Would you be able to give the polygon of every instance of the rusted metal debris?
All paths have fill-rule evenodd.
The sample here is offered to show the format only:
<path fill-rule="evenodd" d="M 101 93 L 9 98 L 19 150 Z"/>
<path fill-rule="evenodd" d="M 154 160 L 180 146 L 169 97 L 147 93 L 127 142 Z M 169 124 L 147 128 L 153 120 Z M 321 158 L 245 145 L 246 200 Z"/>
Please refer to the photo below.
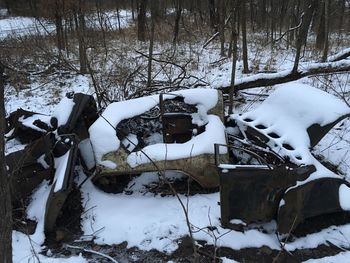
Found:
<path fill-rule="evenodd" d="M 55 179 L 57 179 L 53 182 L 52 187 L 47 200 L 45 211 L 45 222 L 44 229 L 46 233 L 54 232 L 57 217 L 58 217 L 63 206 L 68 196 L 72 190 L 73 184 L 74 175 L 75 167 L 78 156 L 78 149 L 77 140 L 75 136 L 68 136 L 64 138 L 64 142 L 61 146 L 64 153 L 62 156 L 68 154 L 66 163 L 64 163 L 64 171 L 63 175 L 57 175 L 57 171 L 56 169 Z M 61 176 L 63 177 L 60 182 L 59 178 Z"/>
<path fill-rule="evenodd" d="M 277 220 L 278 224 L 278 233 L 289 233 L 296 229 L 304 220 L 318 216 L 327 214 L 331 214 L 344 211 L 341 207 L 339 201 L 339 187 L 343 184 L 349 185 L 349 183 L 342 179 L 330 178 L 322 178 L 305 183 L 298 187 L 292 188 L 285 192 L 283 197 L 284 205 L 280 206 L 278 210 Z"/>
<path fill-rule="evenodd" d="M 115 169 L 111 169 L 102 165 L 97 165 L 96 170 L 96 174 L 93 178 L 93 182 L 103 189 L 110 192 L 113 188 L 119 193 L 121 189 L 116 184 L 122 183 L 123 180 L 117 181 L 121 176 L 130 175 L 136 175 L 145 172 L 170 170 L 175 171 L 179 171 L 187 175 L 196 181 L 204 188 L 214 188 L 219 186 L 219 177 L 217 169 L 215 165 L 215 158 L 214 154 L 202 154 L 188 158 L 181 158 L 173 160 L 160 160 L 141 164 L 135 167 L 131 167 L 127 161 L 128 156 L 131 152 L 135 152 L 146 146 L 145 138 L 150 130 L 154 133 L 162 134 L 162 140 L 158 143 L 184 143 L 190 140 L 194 136 L 201 134 L 205 129 L 205 125 L 199 126 L 193 123 L 191 114 L 197 111 L 196 105 L 186 104 L 183 97 L 179 96 L 169 99 L 162 99 L 165 95 L 161 94 L 159 97 L 159 104 L 153 108 L 150 112 L 124 120 L 115 127 L 118 138 L 122 141 L 128 134 L 132 133 L 137 135 L 137 145 L 133 145 L 133 143 L 126 141 L 126 146 L 122 143 L 117 151 L 106 154 L 103 159 L 119 164 Z M 215 115 L 222 120 L 224 119 L 224 110 L 222 94 L 218 92 L 219 96 L 217 104 L 211 110 L 211 114 Z M 133 132 L 129 127 L 134 127 Z"/>
<path fill-rule="evenodd" d="M 7 118 L 8 132 L 11 133 L 10 138 L 15 138 L 28 145 L 22 150 L 11 153 L 5 157 L 11 181 L 12 198 L 14 210 L 22 209 L 27 199 L 35 188 L 45 180 L 49 180 L 53 187 L 46 202 L 45 215 L 45 224 L 44 228 L 47 233 L 54 230 L 56 220 L 65 201 L 72 189 L 74 171 L 78 156 L 78 145 L 80 141 L 88 137 L 88 128 L 97 118 L 97 112 L 95 102 L 93 97 L 88 95 L 79 94 L 68 94 L 75 104 L 65 125 L 58 127 L 56 118 L 51 118 L 49 125 L 40 120 L 40 116 L 36 113 L 27 111 L 20 109 L 13 113 Z M 65 166 L 62 170 L 64 171 L 60 188 L 56 190 L 57 178 L 57 174 L 55 174 L 55 158 L 60 158 L 68 152 L 70 152 Z M 32 116 L 38 116 L 38 119 L 33 120 L 32 125 L 25 126 L 22 121 Z"/>
<path fill-rule="evenodd" d="M 48 132 L 52 130 L 51 127 L 40 119 L 40 116 L 45 116 L 45 115 L 29 111 L 24 110 L 20 108 L 14 112 L 11 113 L 6 119 L 7 128 L 6 132 L 9 134 L 8 139 L 17 138 L 20 142 L 25 144 L 30 143 L 40 138 Z M 31 123 L 32 127 L 27 127 L 22 121 L 27 118 L 34 116 L 38 116 Z"/>
<path fill-rule="evenodd" d="M 7 155 L 6 160 L 11 180 L 12 197 L 15 209 L 20 207 L 24 201 L 43 180 L 49 180 L 52 186 L 45 208 L 45 232 L 49 233 L 55 230 L 55 223 L 62 207 L 72 189 L 75 167 L 79 161 L 90 172 L 96 170 L 92 181 L 105 191 L 122 191 L 125 177 L 147 171 L 168 170 L 177 170 L 189 175 L 203 187 L 210 188 L 220 186 L 221 221 L 224 227 L 242 229 L 249 223 L 263 223 L 276 220 L 278 233 L 289 233 L 305 220 L 318 215 L 335 213 L 342 210 L 339 204 L 339 188 L 341 184 L 349 185 L 345 180 L 336 178 L 324 178 L 297 185 L 297 181 L 304 181 L 316 170 L 314 165 L 299 166 L 284 156 L 280 156 L 268 148 L 272 139 L 263 134 L 259 129 L 248 125 L 241 132 L 245 137 L 230 136 L 226 145 L 215 145 L 215 154 L 207 154 L 176 160 L 156 161 L 157 168 L 153 163 L 143 164 L 133 168 L 127 164 L 126 159 L 129 153 L 141 149 L 147 144 L 145 133 L 150 132 L 162 134 L 163 143 L 183 143 L 205 131 L 205 125 L 201 126 L 194 124 L 191 115 L 197 109 L 192 105 L 186 104 L 180 95 L 166 100 L 160 95 L 159 106 L 142 115 L 121 121 L 115 129 L 118 137 L 121 141 L 126 139 L 132 131 L 137 137 L 137 145 L 125 144 L 121 143 L 119 150 L 105 156 L 105 160 L 110 160 L 118 164 L 116 169 L 108 169 L 86 163 L 85 153 L 79 146 L 82 141 L 89 139 L 88 129 L 99 116 L 93 96 L 77 93 L 66 95 L 75 102 L 67 122 L 63 126 L 57 127 L 57 119 L 51 118 L 49 123 L 41 120 L 39 114 L 20 109 L 10 115 L 7 119 L 9 138 L 16 138 L 23 143 L 29 144 L 24 149 Z M 315 124 L 307 129 L 312 147 L 316 145 L 327 132 L 338 122 L 348 116 L 342 116 L 337 120 L 322 126 Z M 218 104 L 210 111 L 224 121 L 222 94 L 219 94 Z M 63 173 L 58 175 L 54 159 L 66 156 Z M 229 154 L 219 154 L 219 147 L 227 147 Z M 225 126 L 237 128 L 234 121 L 228 120 Z M 27 125 L 22 121 L 28 118 L 33 118 L 31 125 Z M 247 156 L 250 164 L 246 164 Z"/>
<path fill-rule="evenodd" d="M 297 181 L 302 181 L 309 177 L 311 173 L 315 172 L 315 166 L 304 166 L 300 167 L 290 164 L 286 164 L 278 166 L 262 164 L 256 165 L 243 165 L 221 164 L 219 162 L 218 167 L 220 171 L 220 188 L 221 220 L 224 226 L 236 229 L 240 229 L 247 224 L 256 223 L 262 223 L 269 222 L 276 219 L 276 215 L 281 215 L 278 213 L 281 200 L 284 198 L 286 190 L 296 184 Z M 291 225 L 280 227 L 281 220 L 277 220 L 279 230 L 290 230 Z M 289 200 L 295 204 L 297 199 Z M 288 216 L 294 211 L 289 211 Z M 224 146 L 216 145 L 216 148 Z"/>
<path fill-rule="evenodd" d="M 54 165 L 53 155 L 51 154 L 51 150 L 54 146 L 54 138 L 53 134 L 48 134 L 30 143 L 22 150 L 11 153 L 6 156 L 6 161 L 11 180 L 12 201 L 13 201 L 15 207 L 19 207 L 22 203 L 43 180 L 53 181 Z"/>
<path fill-rule="evenodd" d="M 224 225 L 237 229 L 242 228 L 249 223 L 262 223 L 276 220 L 278 233 L 287 234 L 295 230 L 305 220 L 321 215 L 331 214 L 344 211 L 339 204 L 339 188 L 342 184 L 350 186 L 346 180 L 340 177 L 323 175 L 321 171 L 315 178 L 309 179 L 311 175 L 316 172 L 316 167 L 310 163 L 303 163 L 306 154 L 302 155 L 293 146 L 292 140 L 280 133 L 282 129 L 277 129 L 273 122 L 280 113 L 278 108 L 273 111 L 267 113 L 275 116 L 261 116 L 266 113 L 263 109 L 258 116 L 258 109 L 252 114 L 247 113 L 248 117 L 237 115 L 235 120 L 231 119 L 229 125 L 239 130 L 239 135 L 231 140 L 234 148 L 232 155 L 238 160 L 245 155 L 251 155 L 255 165 L 234 165 L 217 160 L 221 183 L 221 219 Z M 337 123 L 350 116 L 345 110 L 343 114 L 339 114 L 327 121 L 323 120 L 321 125 L 316 122 L 319 117 L 314 118 L 316 123 L 312 123 L 300 132 L 307 134 L 310 143 L 309 149 L 314 147 Z M 255 121 L 254 116 L 269 122 L 271 127 L 268 127 L 259 121 Z M 269 160 L 268 165 L 256 165 L 260 159 Z M 247 151 L 247 143 L 253 146 L 254 153 Z M 271 149 L 277 149 L 284 156 L 277 156 Z M 296 119 L 294 125 L 303 127 Z M 258 158 L 256 152 L 264 157 Z M 323 114 L 320 109 L 316 114 Z M 237 151 L 237 144 L 242 147 Z M 325 111 L 332 110 L 325 107 Z M 298 110 L 297 104 L 294 109 Z"/>

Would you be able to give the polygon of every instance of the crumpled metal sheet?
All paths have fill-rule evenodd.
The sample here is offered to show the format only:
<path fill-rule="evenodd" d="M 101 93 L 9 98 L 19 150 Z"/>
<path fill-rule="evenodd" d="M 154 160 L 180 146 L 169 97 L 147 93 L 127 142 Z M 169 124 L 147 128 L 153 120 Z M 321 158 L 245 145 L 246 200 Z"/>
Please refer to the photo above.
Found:
<path fill-rule="evenodd" d="M 269 222 L 276 218 L 278 209 L 280 202 L 284 195 L 285 190 L 295 184 L 299 180 L 305 180 L 311 173 L 315 171 L 315 167 L 311 166 L 297 167 L 289 167 L 285 165 L 278 167 L 269 167 L 265 165 L 249 166 L 238 166 L 233 169 L 219 168 L 220 174 L 220 194 L 221 216 L 221 221 L 224 226 L 236 228 L 244 224 Z"/>
<path fill-rule="evenodd" d="M 321 178 L 290 189 L 283 195 L 283 204 L 279 207 L 277 219 L 278 231 L 281 234 L 288 234 L 297 228 L 304 220 L 321 215 L 345 211 L 341 207 L 339 201 L 339 189 L 340 185 L 344 184 L 349 186 L 349 183 L 340 178 Z"/>

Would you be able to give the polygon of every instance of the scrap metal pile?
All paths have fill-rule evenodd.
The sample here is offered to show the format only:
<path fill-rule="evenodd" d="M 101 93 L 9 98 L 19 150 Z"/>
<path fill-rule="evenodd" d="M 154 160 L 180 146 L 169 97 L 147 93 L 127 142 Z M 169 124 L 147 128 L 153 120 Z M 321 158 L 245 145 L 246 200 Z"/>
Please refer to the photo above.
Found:
<path fill-rule="evenodd" d="M 123 191 L 125 183 L 123 177 L 149 171 L 176 170 L 188 175 L 206 189 L 220 186 L 221 223 L 224 227 L 242 229 L 251 223 L 263 223 L 276 220 L 278 233 L 283 234 L 289 233 L 305 220 L 319 215 L 330 214 L 349 210 L 350 204 L 344 197 L 350 190 L 349 182 L 329 170 L 313 157 L 310 151 L 327 133 L 337 123 L 350 116 L 350 109 L 341 101 L 331 95 L 305 85 L 293 90 L 289 88 L 279 88 L 257 108 L 249 112 L 224 116 L 224 104 L 221 92 L 216 90 L 195 89 L 111 103 L 99 117 L 94 97 L 80 93 L 68 94 L 58 107 L 66 109 L 62 113 L 49 116 L 20 109 L 10 114 L 7 120 L 7 141 L 16 140 L 26 145 L 23 149 L 13 151 L 5 157 L 10 178 L 14 210 L 21 208 L 36 187 L 44 180 L 50 181 L 52 185 L 45 209 L 45 233 L 55 231 L 56 220 L 72 189 L 76 166 L 82 166 L 87 175 L 92 175 L 92 181 L 103 190 L 113 192 Z M 318 99 L 323 108 L 313 102 L 313 97 Z"/>

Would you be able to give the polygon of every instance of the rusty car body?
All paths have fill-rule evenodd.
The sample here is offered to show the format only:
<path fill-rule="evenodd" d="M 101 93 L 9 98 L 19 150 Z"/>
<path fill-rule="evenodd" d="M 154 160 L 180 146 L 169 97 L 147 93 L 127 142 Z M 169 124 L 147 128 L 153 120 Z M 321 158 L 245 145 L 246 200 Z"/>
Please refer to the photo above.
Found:
<path fill-rule="evenodd" d="M 277 132 L 271 131 L 267 133 L 268 125 L 257 124 L 247 117 L 249 113 L 228 116 L 224 116 L 224 103 L 222 93 L 216 90 L 212 90 L 202 97 L 203 90 L 197 89 L 151 96 L 126 102 L 115 102 L 108 106 L 102 114 L 98 114 L 94 98 L 85 94 L 68 94 L 66 99 L 74 103 L 68 118 L 63 124 L 55 117 L 48 119 L 36 113 L 19 110 L 8 117 L 8 139 L 15 138 L 27 145 L 24 149 L 8 154 L 6 160 L 10 176 L 14 203 L 15 207 L 29 196 L 35 187 L 44 180 L 49 180 L 53 185 L 46 204 L 45 225 L 46 234 L 54 231 L 57 217 L 71 190 L 75 173 L 73 168 L 79 163 L 97 186 L 106 191 L 122 191 L 125 184 L 125 177 L 149 171 L 160 171 L 171 170 L 180 171 L 199 183 L 204 188 L 214 188 L 220 186 L 221 221 L 223 226 L 235 229 L 242 229 L 252 223 L 263 223 L 277 220 L 277 231 L 281 234 L 289 233 L 305 220 L 320 215 L 344 211 L 339 202 L 339 187 L 344 185 L 349 188 L 349 183 L 339 176 L 322 176 L 313 178 L 316 172 L 321 173 L 318 163 L 302 162 L 291 148 L 292 142 L 279 142 L 283 134 L 274 137 Z M 334 125 L 350 115 L 350 111 L 326 123 L 311 123 L 307 129 L 311 144 L 307 147 L 314 147 Z M 137 103 L 145 105 L 141 110 L 132 110 L 129 106 Z M 172 154 L 174 148 L 180 152 L 186 146 L 186 153 Z M 62 158 L 59 169 L 56 162 L 58 158 Z M 208 103 L 206 96 L 216 97 Z"/>

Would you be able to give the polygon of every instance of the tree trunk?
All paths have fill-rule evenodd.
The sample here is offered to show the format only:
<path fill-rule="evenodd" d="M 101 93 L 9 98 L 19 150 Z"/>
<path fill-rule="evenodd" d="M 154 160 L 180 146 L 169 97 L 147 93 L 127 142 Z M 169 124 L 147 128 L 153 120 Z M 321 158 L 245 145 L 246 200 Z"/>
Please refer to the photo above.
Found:
<path fill-rule="evenodd" d="M 5 263 L 12 263 L 12 209 L 11 200 L 10 185 L 9 178 L 6 171 L 4 147 L 4 137 L 6 128 L 5 125 L 5 119 L 4 96 L 4 67 L 0 61 L 0 198 L 1 202 L 0 209 L 0 262 Z"/>
<path fill-rule="evenodd" d="M 12 13 L 10 5 L 10 1 L 12 0 L 5 0 L 4 2 L 6 10 L 7 10 L 8 15 L 11 15 Z"/>
<path fill-rule="evenodd" d="M 218 17 L 219 21 L 220 43 L 220 56 L 224 57 L 225 55 L 225 0 L 219 0 L 219 13 Z"/>
<path fill-rule="evenodd" d="M 87 56 L 86 52 L 85 35 L 85 19 L 84 14 L 80 13 L 78 16 L 79 22 L 79 30 L 78 28 L 79 34 L 79 49 L 80 67 L 80 73 L 82 74 L 86 74 L 87 72 Z"/>
<path fill-rule="evenodd" d="M 173 44 L 176 44 L 178 40 L 179 30 L 180 26 L 180 22 L 182 11 L 183 0 L 176 0 L 176 15 L 175 20 L 174 31 Z"/>
<path fill-rule="evenodd" d="M 318 9 L 318 16 L 317 23 L 318 25 L 316 35 L 316 47 L 318 50 L 322 50 L 324 46 L 325 38 L 325 0 L 322 0 Z"/>
<path fill-rule="evenodd" d="M 266 4 L 266 0 L 259 0 L 258 3 L 260 5 L 258 10 L 258 21 L 260 20 L 260 23 L 258 22 L 258 28 L 262 30 L 266 29 L 267 33 L 268 32 L 266 26 L 267 17 Z"/>
<path fill-rule="evenodd" d="M 346 6 L 346 0 L 342 0 L 341 3 L 341 5 L 339 17 L 338 32 L 340 34 L 341 34 L 343 27 L 344 17 Z"/>
<path fill-rule="evenodd" d="M 242 42 L 243 60 L 243 73 L 249 73 L 248 58 L 247 43 L 247 39 L 246 20 L 246 0 L 243 0 L 241 4 L 241 21 L 242 33 Z"/>
<path fill-rule="evenodd" d="M 158 5 L 157 7 L 158 1 L 156 0 L 152 0 L 151 5 L 151 29 L 150 36 L 149 49 L 148 62 L 147 86 L 147 87 L 151 87 L 152 83 L 152 65 L 153 55 L 155 28 L 155 21 L 157 18 L 158 12 L 157 11 Z"/>
<path fill-rule="evenodd" d="M 329 0 L 325 0 L 325 20 L 324 18 L 325 36 L 323 46 L 323 51 L 322 62 L 325 62 L 327 58 L 328 54 L 329 42 L 328 43 L 329 27 L 329 7 L 330 9 L 329 4 L 330 4 Z"/>
<path fill-rule="evenodd" d="M 250 14 L 250 23 L 251 29 L 253 33 L 255 32 L 255 28 L 254 24 L 255 22 L 253 16 L 254 18 L 254 7 L 253 0 L 250 0 L 249 4 Z"/>
<path fill-rule="evenodd" d="M 233 111 L 233 99 L 235 95 L 236 92 L 235 87 L 235 76 L 237 57 L 237 52 L 238 32 L 238 26 L 237 28 L 238 20 L 238 1 L 240 0 L 235 0 L 233 4 L 233 8 L 232 21 L 232 37 L 233 41 L 232 52 L 232 62 L 231 79 L 229 95 L 229 113 L 230 115 Z"/>
<path fill-rule="evenodd" d="M 64 2 L 61 0 L 55 0 L 54 5 L 54 16 L 55 20 L 56 36 L 56 42 L 59 53 L 59 57 L 61 57 L 61 54 L 64 49 L 65 45 L 64 34 L 63 22 L 64 6 Z"/>
<path fill-rule="evenodd" d="M 215 1 L 213 0 L 208 0 L 208 4 L 209 14 L 210 24 L 212 29 L 216 30 L 217 23 L 216 18 L 215 5 Z"/>
<path fill-rule="evenodd" d="M 155 25 L 153 20 L 152 18 L 151 25 L 151 30 L 149 46 L 148 64 L 147 85 L 147 87 L 150 87 L 152 83 L 152 63 L 153 55 L 154 37 Z"/>
<path fill-rule="evenodd" d="M 317 0 L 308 0 L 304 2 L 304 6 L 303 11 L 304 11 L 304 15 L 302 19 L 302 23 L 298 33 L 298 36 L 296 42 L 296 52 L 293 69 L 293 72 L 297 72 L 299 64 L 301 51 L 303 45 L 306 45 L 306 41 L 309 27 L 311 22 L 314 11 L 315 4 Z"/>
<path fill-rule="evenodd" d="M 121 27 L 120 14 L 119 7 L 118 6 L 116 12 L 117 10 L 117 15 L 118 27 L 119 33 L 121 31 Z"/>
<path fill-rule="evenodd" d="M 140 4 L 139 4 L 137 21 L 138 25 L 138 40 L 143 42 L 146 41 L 145 30 L 146 32 L 146 16 L 147 0 L 140 0 Z"/>
<path fill-rule="evenodd" d="M 77 35 L 78 39 L 79 51 L 80 73 L 82 74 L 86 74 L 87 72 L 87 56 L 86 52 L 85 33 L 85 17 L 82 8 L 82 1 L 80 0 L 79 2 L 78 11 L 73 11 L 74 18 L 76 26 Z"/>
<path fill-rule="evenodd" d="M 133 22 L 135 20 L 134 7 L 134 0 L 131 0 L 131 4 L 132 18 Z"/>
<path fill-rule="evenodd" d="M 56 13 L 55 18 L 56 36 L 57 46 L 59 53 L 59 57 L 61 57 L 62 50 L 64 49 L 64 35 L 63 28 L 62 17 L 57 14 Z"/>

